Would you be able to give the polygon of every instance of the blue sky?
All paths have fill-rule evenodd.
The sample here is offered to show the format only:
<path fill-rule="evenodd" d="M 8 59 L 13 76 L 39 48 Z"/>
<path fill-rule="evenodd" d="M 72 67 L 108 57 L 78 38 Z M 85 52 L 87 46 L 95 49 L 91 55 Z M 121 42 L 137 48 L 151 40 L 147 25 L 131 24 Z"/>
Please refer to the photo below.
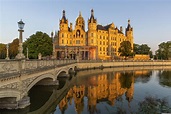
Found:
<path fill-rule="evenodd" d="M 17 23 L 21 18 L 25 24 L 23 38 L 24 41 L 27 38 L 38 31 L 45 32 L 50 35 L 51 31 L 59 30 L 59 20 L 62 16 L 62 10 L 66 10 L 66 18 L 75 25 L 75 21 L 78 16 L 80 10 L 85 20 L 87 29 L 87 21 L 90 16 L 90 10 L 94 8 L 94 14 L 97 19 L 98 24 L 106 25 L 114 22 L 115 26 L 119 27 L 123 26 L 124 29 L 127 25 L 127 20 L 130 19 L 131 21 L 131 25 L 134 29 L 134 42 L 140 44 L 147 44 L 151 47 L 153 51 L 158 48 L 158 44 L 171 40 L 171 1 L 169 0 L 0 0 L 0 43 L 7 43 L 12 42 L 12 40 L 18 37 L 18 27 Z"/>

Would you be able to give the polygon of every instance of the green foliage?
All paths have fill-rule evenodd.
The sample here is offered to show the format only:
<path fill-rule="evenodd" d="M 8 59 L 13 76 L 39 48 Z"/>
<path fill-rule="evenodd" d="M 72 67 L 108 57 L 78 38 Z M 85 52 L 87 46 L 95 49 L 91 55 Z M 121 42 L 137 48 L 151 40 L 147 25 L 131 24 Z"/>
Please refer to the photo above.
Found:
<path fill-rule="evenodd" d="M 164 42 L 160 44 L 159 43 L 159 48 L 156 52 L 156 59 L 162 59 L 166 60 L 171 59 L 171 41 L 167 42 L 166 43 Z"/>
<path fill-rule="evenodd" d="M 6 55 L 6 45 L 1 43 L 0 44 L 0 59 L 5 59 Z"/>
<path fill-rule="evenodd" d="M 139 110 L 138 114 L 158 114 L 165 113 L 169 113 L 171 112 L 171 108 L 169 106 L 167 101 L 165 100 L 167 99 L 160 99 L 153 97 L 149 96 L 145 98 L 145 100 L 139 103 L 139 107 L 138 112 Z"/>
<path fill-rule="evenodd" d="M 134 44 L 134 49 L 133 47 L 134 53 L 135 54 L 143 54 L 148 55 L 149 53 L 150 57 L 154 56 L 152 54 L 152 51 L 150 51 L 151 48 L 146 44 L 140 44 L 142 45 L 136 44 Z"/>
<path fill-rule="evenodd" d="M 24 52 L 26 56 L 27 50 L 26 52 L 26 48 L 28 48 L 29 56 L 30 59 L 35 59 L 37 58 L 39 53 L 41 53 L 43 57 L 44 56 L 48 56 L 52 55 L 52 39 L 45 33 L 39 32 L 35 32 L 37 33 L 32 35 L 24 42 L 23 46 L 24 48 Z"/>
<path fill-rule="evenodd" d="M 128 41 L 123 41 L 120 45 L 119 50 L 118 48 L 118 52 L 119 52 L 121 56 L 126 56 L 127 57 L 132 55 L 132 50 L 131 43 Z"/>

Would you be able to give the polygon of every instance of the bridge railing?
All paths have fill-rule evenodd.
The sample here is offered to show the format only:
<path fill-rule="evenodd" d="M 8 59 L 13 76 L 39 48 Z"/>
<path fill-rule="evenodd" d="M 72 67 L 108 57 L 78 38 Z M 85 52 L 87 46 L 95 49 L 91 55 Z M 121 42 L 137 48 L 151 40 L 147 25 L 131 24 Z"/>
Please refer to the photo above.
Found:
<path fill-rule="evenodd" d="M 39 71 L 41 69 L 45 69 L 54 68 L 60 66 L 66 65 L 69 64 L 76 63 L 76 60 L 3 60 L 5 61 L 0 61 L 0 78 L 4 76 L 18 75 L 22 73 L 30 72 L 35 71 Z"/>

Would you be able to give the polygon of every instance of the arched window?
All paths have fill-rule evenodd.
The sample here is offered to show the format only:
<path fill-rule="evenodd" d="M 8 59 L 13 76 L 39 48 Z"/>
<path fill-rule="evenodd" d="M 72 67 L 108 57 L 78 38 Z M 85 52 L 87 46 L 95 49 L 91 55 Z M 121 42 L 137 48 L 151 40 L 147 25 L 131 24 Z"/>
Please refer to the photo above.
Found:
<path fill-rule="evenodd" d="M 80 30 L 77 30 L 76 33 L 76 37 L 80 37 Z"/>

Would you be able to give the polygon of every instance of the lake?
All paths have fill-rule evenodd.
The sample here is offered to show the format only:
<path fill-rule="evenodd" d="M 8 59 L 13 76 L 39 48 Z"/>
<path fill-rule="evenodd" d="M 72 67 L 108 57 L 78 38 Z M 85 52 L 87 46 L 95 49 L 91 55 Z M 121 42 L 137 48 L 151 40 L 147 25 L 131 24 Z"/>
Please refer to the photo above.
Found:
<path fill-rule="evenodd" d="M 28 113 L 32 114 L 33 111 L 36 114 L 36 110 L 40 110 L 42 106 L 46 104 L 47 106 L 46 112 L 41 112 L 47 114 L 113 114 L 117 113 L 124 114 L 145 112 L 147 110 L 151 113 L 154 107 L 154 113 L 159 112 L 171 112 L 171 96 L 171 70 L 166 69 L 158 70 L 146 70 L 140 69 L 142 70 L 120 71 L 114 71 L 106 69 L 101 70 L 81 71 L 74 76 L 69 78 L 63 78 L 59 79 L 59 86 L 35 86 L 31 89 L 29 93 L 31 105 L 25 109 L 17 110 L 1 110 L 0 114 L 10 113 L 11 114 Z M 64 93 L 60 93 L 60 89 L 61 89 L 67 84 L 71 82 L 72 83 L 66 90 Z M 57 92 L 54 94 L 58 95 L 59 93 L 61 97 L 57 99 L 53 98 L 53 100 L 49 100 L 54 92 Z M 89 74 L 86 72 L 90 72 Z M 49 102 L 50 106 L 47 102 Z"/>

